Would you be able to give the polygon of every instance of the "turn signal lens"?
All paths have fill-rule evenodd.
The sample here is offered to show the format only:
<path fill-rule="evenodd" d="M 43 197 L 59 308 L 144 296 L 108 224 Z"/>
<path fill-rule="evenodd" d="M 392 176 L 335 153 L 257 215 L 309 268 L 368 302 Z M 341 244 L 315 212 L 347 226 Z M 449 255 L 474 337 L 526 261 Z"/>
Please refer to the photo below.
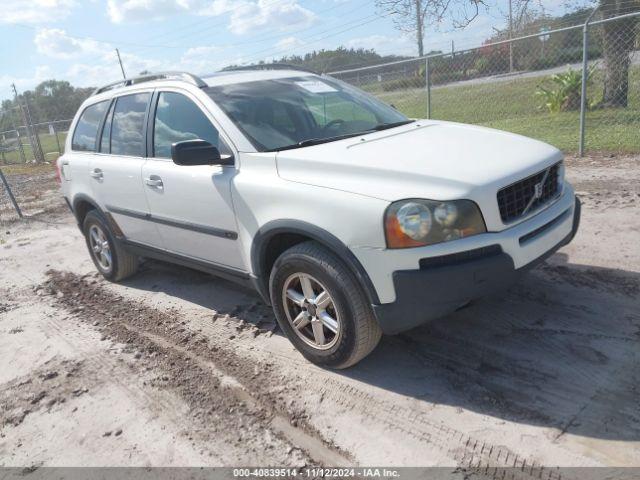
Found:
<path fill-rule="evenodd" d="M 466 237 L 480 233 L 486 232 L 486 227 L 478 206 L 470 200 L 459 200 L 446 202 L 417 199 L 411 199 L 393 203 L 389 206 L 385 215 L 385 232 L 388 248 L 408 248 L 434 244 Z"/>

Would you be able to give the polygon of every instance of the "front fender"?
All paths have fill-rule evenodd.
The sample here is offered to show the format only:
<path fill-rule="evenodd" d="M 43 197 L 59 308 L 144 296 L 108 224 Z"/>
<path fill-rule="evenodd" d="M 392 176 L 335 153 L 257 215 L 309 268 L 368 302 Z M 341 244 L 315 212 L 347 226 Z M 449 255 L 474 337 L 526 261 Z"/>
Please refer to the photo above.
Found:
<path fill-rule="evenodd" d="M 331 233 L 315 225 L 300 220 L 290 219 L 280 219 L 271 221 L 262 226 L 255 234 L 251 248 L 251 260 L 252 270 L 257 278 L 257 287 L 263 298 L 269 299 L 268 286 L 268 281 L 270 273 L 266 271 L 267 248 L 271 239 L 280 234 L 296 234 L 305 236 L 323 245 L 337 255 L 347 266 L 359 282 L 372 305 L 380 302 L 375 288 L 362 264 L 345 244 Z"/>

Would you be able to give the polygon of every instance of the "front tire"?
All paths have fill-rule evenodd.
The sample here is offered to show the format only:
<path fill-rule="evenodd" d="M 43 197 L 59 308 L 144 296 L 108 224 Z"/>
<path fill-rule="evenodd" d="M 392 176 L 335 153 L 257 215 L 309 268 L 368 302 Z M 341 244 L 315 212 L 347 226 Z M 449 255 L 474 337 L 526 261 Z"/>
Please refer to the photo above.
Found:
<path fill-rule="evenodd" d="M 139 262 L 138 257 L 126 251 L 116 239 L 111 231 L 105 218 L 96 210 L 91 210 L 86 216 L 83 225 L 83 230 L 90 255 L 97 269 L 103 276 L 107 280 L 116 282 L 124 279 L 134 274 L 137 270 Z"/>
<path fill-rule="evenodd" d="M 362 289 L 350 271 L 335 254 L 315 242 L 310 241 L 293 246 L 282 254 L 275 262 L 270 277 L 270 295 L 277 321 L 288 338 L 306 359 L 316 364 L 338 369 L 350 367 L 368 355 L 377 345 L 381 337 L 381 331 Z"/>

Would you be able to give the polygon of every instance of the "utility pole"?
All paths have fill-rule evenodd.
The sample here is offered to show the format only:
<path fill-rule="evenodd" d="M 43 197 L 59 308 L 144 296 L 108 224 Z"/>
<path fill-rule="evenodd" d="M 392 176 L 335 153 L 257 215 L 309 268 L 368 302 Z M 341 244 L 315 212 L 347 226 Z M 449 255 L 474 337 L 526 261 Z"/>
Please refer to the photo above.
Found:
<path fill-rule="evenodd" d="M 117 57 L 119 62 L 123 77 L 126 81 L 126 79 L 127 78 L 125 72 L 121 58 L 120 54 L 118 49 L 116 48 Z"/>
<path fill-rule="evenodd" d="M 513 22 L 512 1 L 514 0 L 509 0 L 509 41 L 510 39 L 509 46 L 509 72 L 513 72 L 513 41 L 512 43 L 513 35 Z"/>
<path fill-rule="evenodd" d="M 44 162 L 44 157 L 37 133 L 33 131 L 31 117 L 28 108 L 28 104 L 25 100 L 25 107 L 20 103 L 16 86 L 12 83 L 12 87 L 14 94 L 16 103 L 21 113 L 30 142 L 33 155 L 36 162 Z"/>

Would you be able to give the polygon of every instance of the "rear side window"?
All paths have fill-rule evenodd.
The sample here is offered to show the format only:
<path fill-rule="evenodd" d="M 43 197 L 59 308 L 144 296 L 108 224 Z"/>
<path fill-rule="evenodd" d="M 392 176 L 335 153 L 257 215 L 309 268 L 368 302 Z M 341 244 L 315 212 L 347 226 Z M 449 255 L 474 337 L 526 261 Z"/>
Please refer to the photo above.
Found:
<path fill-rule="evenodd" d="M 90 106 L 85 109 L 81 115 L 76 126 L 72 139 L 72 150 L 76 151 L 95 152 L 96 146 L 96 138 L 99 126 L 109 105 L 109 101 L 104 101 Z"/>
<path fill-rule="evenodd" d="M 140 157 L 144 155 L 144 119 L 150 97 L 150 93 L 142 93 L 118 97 L 114 111 L 111 129 L 111 154 L 116 155 L 136 156 Z"/>
<path fill-rule="evenodd" d="M 204 140 L 219 148 L 222 153 L 227 153 L 220 146 L 219 134 L 217 130 L 197 105 L 182 94 L 170 92 L 163 92 L 159 95 L 154 126 L 154 156 L 158 158 L 171 158 L 171 144 L 187 140 L 199 139 Z"/>

